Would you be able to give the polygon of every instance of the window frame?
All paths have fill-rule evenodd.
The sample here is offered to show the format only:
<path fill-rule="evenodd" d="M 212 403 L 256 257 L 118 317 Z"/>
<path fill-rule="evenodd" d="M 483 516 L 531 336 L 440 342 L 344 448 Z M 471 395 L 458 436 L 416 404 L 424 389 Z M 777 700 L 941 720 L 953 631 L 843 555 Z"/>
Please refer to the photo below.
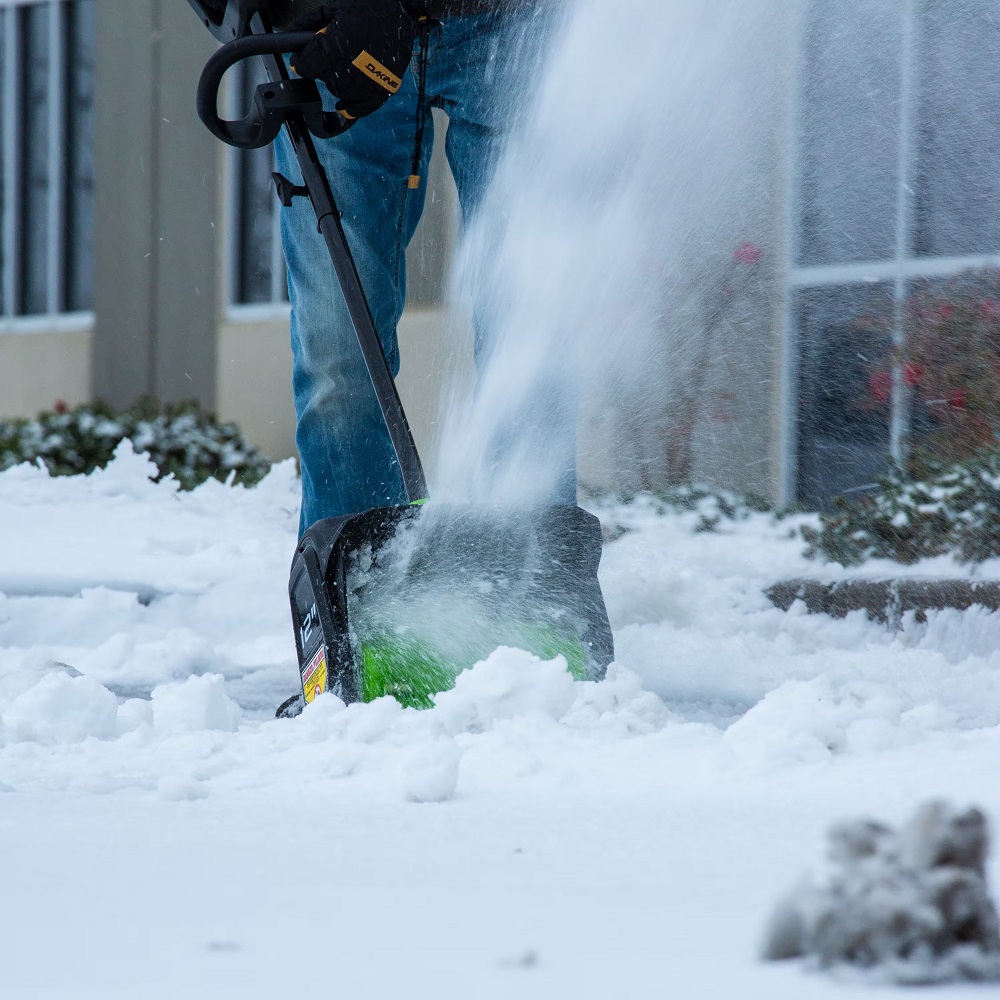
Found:
<path fill-rule="evenodd" d="M 917 144 L 916 98 L 918 93 L 917 28 L 920 7 L 924 0 L 904 0 L 900 13 L 902 17 L 900 115 L 897 166 L 896 225 L 894 258 L 884 261 L 800 267 L 802 195 L 801 168 L 802 96 L 809 70 L 805 57 L 807 47 L 805 14 L 802 9 L 794 26 L 794 87 L 789 109 L 786 191 L 783 340 L 781 360 L 778 491 L 781 505 L 793 505 L 798 499 L 799 446 L 798 399 L 801 345 L 796 316 L 797 295 L 802 289 L 893 282 L 894 290 L 893 345 L 904 345 L 905 302 L 911 281 L 922 278 L 949 278 L 971 268 L 994 268 L 1000 271 L 1000 254 L 945 256 L 915 256 L 911 250 L 916 192 L 912 185 L 916 164 Z M 909 395 L 900 366 L 894 365 L 891 403 L 890 454 L 897 463 L 905 458 L 909 429 Z"/>

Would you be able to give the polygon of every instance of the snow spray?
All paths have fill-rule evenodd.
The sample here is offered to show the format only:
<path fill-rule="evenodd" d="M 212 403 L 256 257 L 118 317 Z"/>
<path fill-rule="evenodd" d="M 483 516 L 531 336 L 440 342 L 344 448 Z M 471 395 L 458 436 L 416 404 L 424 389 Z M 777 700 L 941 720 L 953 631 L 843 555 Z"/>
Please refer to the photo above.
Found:
<path fill-rule="evenodd" d="M 453 384 L 443 399 L 433 497 L 451 500 L 531 504 L 559 498 L 559 480 L 572 457 L 577 403 L 600 393 L 619 409 L 662 408 L 670 370 L 684 370 L 685 328 L 669 329 L 665 316 L 682 313 L 692 263 L 728 247 L 722 234 L 760 206 L 758 163 L 733 159 L 736 146 L 754 148 L 762 97 L 747 83 L 746 52 L 766 59 L 762 11 L 774 4 L 742 0 L 617 0 L 574 0 L 549 48 L 532 114 L 521 123 L 497 170 L 491 190 L 465 233 L 454 277 L 454 292 L 490 330 L 491 351 L 479 360 L 478 384 L 471 396 Z"/>

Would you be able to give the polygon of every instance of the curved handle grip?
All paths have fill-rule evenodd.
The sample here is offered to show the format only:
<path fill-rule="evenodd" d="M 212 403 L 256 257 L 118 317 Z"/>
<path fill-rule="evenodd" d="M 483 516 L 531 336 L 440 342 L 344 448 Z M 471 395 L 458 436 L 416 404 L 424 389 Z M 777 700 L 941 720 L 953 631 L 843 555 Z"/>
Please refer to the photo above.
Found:
<path fill-rule="evenodd" d="M 218 114 L 218 98 L 222 80 L 226 72 L 244 60 L 257 56 L 279 56 L 300 51 L 315 38 L 314 32 L 297 32 L 255 34 L 232 40 L 221 47 L 207 62 L 200 79 L 197 94 L 197 112 L 202 121 L 215 136 L 230 145 L 246 149 L 260 148 L 274 141 L 286 120 L 294 114 L 301 114 L 310 132 L 319 138 L 331 138 L 347 130 L 353 122 L 334 112 L 325 112 L 315 82 L 304 80 L 281 80 L 259 86 L 255 95 L 255 106 L 245 118 L 234 122 L 221 119 Z"/>

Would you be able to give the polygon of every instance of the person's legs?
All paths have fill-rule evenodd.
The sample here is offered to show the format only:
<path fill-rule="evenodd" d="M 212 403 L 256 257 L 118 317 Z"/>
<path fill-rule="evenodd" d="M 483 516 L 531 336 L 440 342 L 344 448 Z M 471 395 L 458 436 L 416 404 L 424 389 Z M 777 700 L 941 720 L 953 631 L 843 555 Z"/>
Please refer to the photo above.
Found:
<path fill-rule="evenodd" d="M 335 273 L 309 201 L 298 197 L 291 208 L 281 210 L 281 226 L 292 312 L 293 387 L 303 492 L 300 532 L 320 519 L 407 502 L 398 466 Z M 407 74 L 399 94 L 377 113 L 356 123 L 345 135 L 332 140 L 316 140 L 318 154 L 327 173 L 368 302 L 393 375 L 399 368 L 396 328 L 405 300 L 405 246 L 415 229 L 423 207 L 424 188 L 409 190 L 416 122 L 417 90 L 412 72 Z M 283 132 L 275 147 L 276 169 L 298 183 L 300 174 L 289 139 Z M 424 161 L 429 157 L 432 127 L 429 122 Z M 324 101 L 330 109 L 334 101 L 321 83 Z"/>
<path fill-rule="evenodd" d="M 446 152 L 458 189 L 463 218 L 468 224 L 480 209 L 506 147 L 518 125 L 531 111 L 546 53 L 558 27 L 561 12 L 557 3 L 542 3 L 538 7 L 446 20 L 435 34 L 430 77 L 432 99 L 450 116 Z M 555 481 L 548 498 L 555 503 L 576 504 L 576 399 L 555 356 L 533 373 L 526 401 L 513 418 L 496 426 L 490 447 L 499 468 L 513 452 L 532 455 L 550 468 Z M 481 378 L 495 349 L 504 336 L 506 287 L 499 295 L 496 289 L 478 289 L 475 294 L 475 353 Z"/>

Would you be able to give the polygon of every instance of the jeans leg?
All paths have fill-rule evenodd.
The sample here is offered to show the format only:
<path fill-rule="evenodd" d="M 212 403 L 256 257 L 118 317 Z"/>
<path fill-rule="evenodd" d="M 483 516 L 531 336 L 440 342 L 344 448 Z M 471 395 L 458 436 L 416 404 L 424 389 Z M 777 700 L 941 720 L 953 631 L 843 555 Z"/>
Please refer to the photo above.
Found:
<path fill-rule="evenodd" d="M 478 214 L 490 188 L 498 164 L 519 123 L 530 113 L 545 55 L 559 25 L 558 4 L 533 9 L 445 20 L 432 67 L 434 84 L 449 118 L 446 151 L 458 188 L 463 217 L 468 225 L 481 225 L 490 220 Z M 558 356 L 526 368 L 517 365 L 518 341 L 525 331 L 513 330 L 508 302 L 509 286 L 500 278 L 494 287 L 479 288 L 474 305 L 476 362 L 481 381 L 508 378 L 511 372 L 530 381 L 515 412 L 495 425 L 485 465 L 510 475 L 531 475 L 536 469 L 543 468 L 550 502 L 573 504 L 577 503 L 576 444 L 577 401 L 574 387 Z M 482 246 L 501 246 L 503 213 L 492 206 L 490 218 L 496 218 L 498 232 L 479 241 Z M 491 371 L 490 359 L 498 356 L 498 368 Z M 490 284 L 488 267 L 483 269 L 484 284 Z M 525 483 L 525 496 L 532 491 Z"/>
<path fill-rule="evenodd" d="M 293 390 L 303 491 L 300 532 L 320 519 L 406 502 L 396 459 L 329 255 L 308 200 L 299 198 L 280 214 L 292 315 Z M 327 173 L 382 346 L 394 376 L 398 370 L 397 326 L 405 300 L 405 247 L 423 208 L 424 189 L 408 190 L 414 141 L 417 97 L 412 75 L 408 73 L 400 93 L 377 113 L 356 123 L 345 135 L 332 140 L 316 140 L 317 152 Z M 283 132 L 275 147 L 277 170 L 296 180 L 301 175 L 288 137 Z M 333 108 L 332 96 L 321 86 L 326 105 Z"/>

